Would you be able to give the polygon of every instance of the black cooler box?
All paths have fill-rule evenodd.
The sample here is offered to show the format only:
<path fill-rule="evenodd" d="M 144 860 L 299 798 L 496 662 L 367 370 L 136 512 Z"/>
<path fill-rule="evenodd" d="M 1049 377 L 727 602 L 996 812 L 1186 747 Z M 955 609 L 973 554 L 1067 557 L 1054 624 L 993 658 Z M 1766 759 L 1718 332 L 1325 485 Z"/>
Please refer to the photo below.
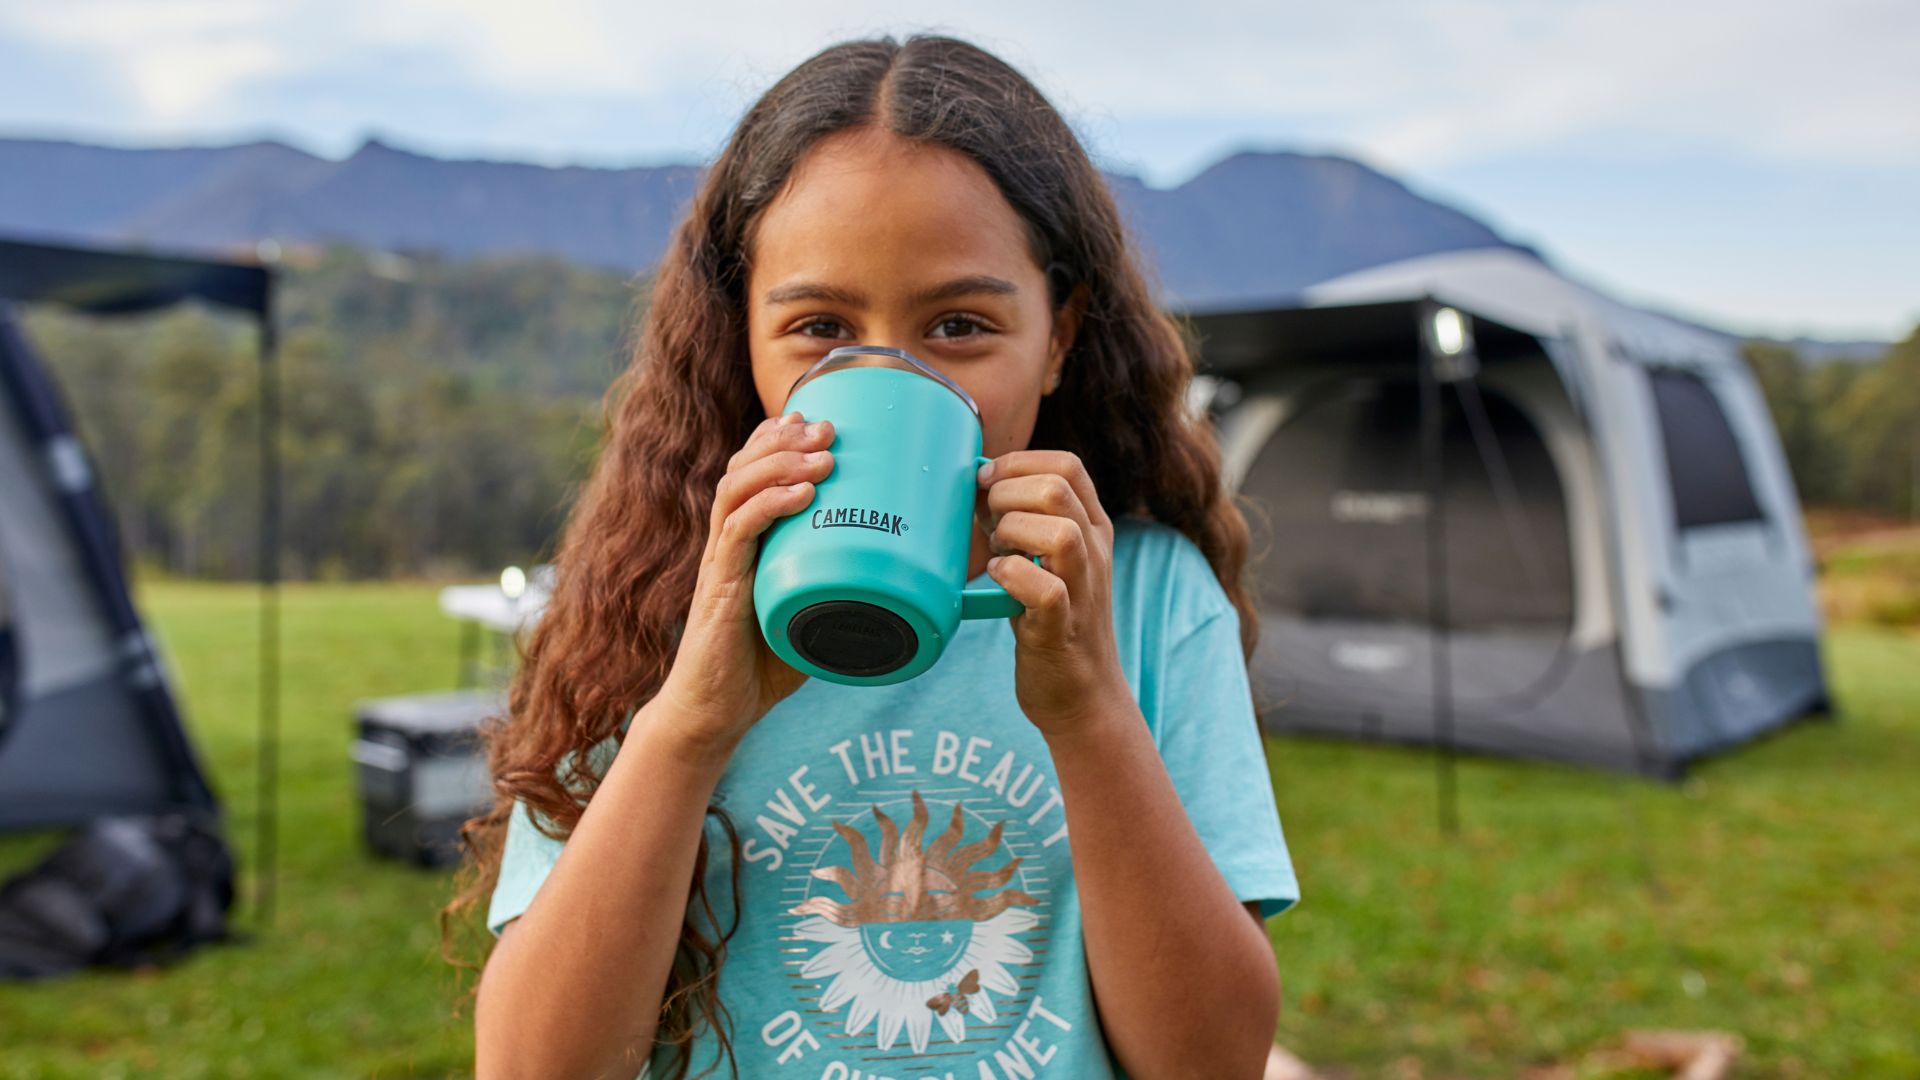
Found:
<path fill-rule="evenodd" d="M 492 806 L 491 778 L 477 732 L 482 721 L 507 711 L 505 695 L 499 690 L 473 689 L 365 700 L 356 706 L 358 736 L 350 750 L 357 774 L 366 843 L 377 853 L 427 866 L 452 865 L 461 857 L 459 831 L 463 822 Z"/>

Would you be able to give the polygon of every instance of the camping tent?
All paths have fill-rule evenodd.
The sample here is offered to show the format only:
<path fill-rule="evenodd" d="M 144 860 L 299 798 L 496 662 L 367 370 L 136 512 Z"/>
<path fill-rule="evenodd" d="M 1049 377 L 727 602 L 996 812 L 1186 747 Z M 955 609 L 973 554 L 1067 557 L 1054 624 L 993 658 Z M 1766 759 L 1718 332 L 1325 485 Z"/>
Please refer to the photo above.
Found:
<path fill-rule="evenodd" d="M 1342 276 L 1309 289 L 1295 302 L 1257 310 L 1192 312 L 1205 371 L 1236 385 L 1240 397 L 1217 416 L 1229 481 L 1271 525 L 1253 556 L 1263 629 L 1253 673 L 1268 728 L 1417 742 L 1675 776 L 1689 762 L 1827 705 L 1808 543 L 1778 437 L 1734 340 L 1621 303 L 1569 280 L 1526 252 L 1491 248 L 1426 256 Z"/>
<path fill-rule="evenodd" d="M 131 600 L 114 528 L 85 451 L 72 429 L 54 383 L 33 353 L 7 301 L 44 301 L 91 313 L 134 312 L 191 299 L 247 312 L 268 325 L 270 277 L 262 267 L 0 241 L 0 614 L 0 830 L 75 824 L 103 815 L 185 809 L 215 814 L 218 805 L 186 733 L 159 653 Z"/>

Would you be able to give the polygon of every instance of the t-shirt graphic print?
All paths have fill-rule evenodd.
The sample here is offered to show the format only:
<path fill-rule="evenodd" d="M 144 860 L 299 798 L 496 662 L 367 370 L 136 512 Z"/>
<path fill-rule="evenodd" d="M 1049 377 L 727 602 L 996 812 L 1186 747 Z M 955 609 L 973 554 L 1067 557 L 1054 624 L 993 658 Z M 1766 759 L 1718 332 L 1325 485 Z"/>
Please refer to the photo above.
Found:
<path fill-rule="evenodd" d="M 762 982 L 761 1044 L 776 1054 L 760 1074 L 854 1078 L 1030 1075 L 1053 1061 L 1077 1026 L 1103 1062 L 1095 1025 L 1047 1007 L 1085 994 L 1084 956 L 1076 929 L 1064 957 L 1056 958 L 1054 902 L 1073 877 L 1065 808 L 1044 742 L 1029 721 L 1023 725 L 886 724 L 858 709 L 825 729 L 809 751 L 788 750 L 784 764 L 740 808 L 743 907 L 770 907 L 775 918 L 758 921 L 772 940 L 767 948 L 746 914 L 719 981 Z M 823 1055 L 811 1070 L 781 1070 L 783 1054 L 789 1064 Z M 730 897 L 725 883 L 709 878 L 716 897 Z"/>
<path fill-rule="evenodd" d="M 956 799 L 942 831 L 927 844 L 928 807 L 918 789 L 911 791 L 912 815 L 904 832 L 880 804 L 868 814 L 879 830 L 878 858 L 858 826 L 837 821 L 832 826 L 844 841 L 850 864 L 812 868 L 811 876 L 833 883 L 852 899 L 844 904 L 817 894 L 788 910 L 803 919 L 793 927 L 794 938 L 822 945 L 797 968 L 796 992 L 826 980 L 818 1008 L 832 1014 L 845 1006 L 845 1035 L 860 1036 L 873 1029 L 873 1047 L 884 1052 L 903 1038 L 917 1054 L 925 1054 L 936 1023 L 946 1042 L 964 1046 L 970 1017 L 977 1027 L 997 1021 L 996 994 L 1009 1003 L 1026 989 L 1017 979 L 1032 964 L 1044 937 L 1023 940 L 1022 935 L 1041 928 L 1045 876 L 1002 848 L 1006 820 L 996 821 L 985 835 L 964 843 L 969 824 L 963 803 Z M 980 870 L 975 865 L 990 860 L 1002 862 L 995 870 Z"/>
<path fill-rule="evenodd" d="M 983 1080 L 1124 1077 L 1109 1053 L 1091 994 L 1064 800 L 1048 745 L 1014 698 L 1014 638 L 1007 619 L 963 622 L 937 664 L 915 679 L 883 687 L 847 687 L 812 678 L 767 713 L 740 741 L 713 797 L 731 823 L 707 816 L 709 920 L 697 903 L 689 911 L 712 937 L 732 928 L 717 984 L 740 1076 L 821 1080 Z M 1299 896 L 1249 695 L 1235 612 L 1197 547 L 1175 530 L 1143 518 L 1116 519 L 1114 554 L 1114 635 L 1128 679 L 1190 820 L 1235 895 L 1271 917 Z M 488 921 L 495 931 L 526 908 L 563 845 L 536 830 L 522 805 L 512 819 Z M 716 1038 L 704 1032 L 694 1045 L 689 1077 L 716 1063 L 718 1077 L 730 1075 Z M 670 1075 L 664 1046 L 639 1074 L 645 1079 Z"/>

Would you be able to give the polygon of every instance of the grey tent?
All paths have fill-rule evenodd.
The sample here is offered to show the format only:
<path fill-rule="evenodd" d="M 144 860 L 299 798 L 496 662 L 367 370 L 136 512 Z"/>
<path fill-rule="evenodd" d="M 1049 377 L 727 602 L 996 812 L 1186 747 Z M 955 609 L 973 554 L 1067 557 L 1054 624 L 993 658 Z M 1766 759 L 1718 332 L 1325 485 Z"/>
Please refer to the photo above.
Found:
<path fill-rule="evenodd" d="M 1260 593 L 1262 641 L 1253 666 L 1269 729 L 1426 743 L 1665 775 L 1827 704 L 1810 556 L 1795 491 L 1764 402 L 1732 339 L 1608 299 L 1520 251 L 1489 249 L 1426 256 L 1346 275 L 1310 288 L 1293 302 L 1260 309 L 1190 313 L 1202 340 L 1202 369 L 1238 393 L 1217 415 L 1229 481 L 1272 527 L 1252 569 Z"/>
<path fill-rule="evenodd" d="M 151 813 L 182 809 L 217 814 L 218 804 L 187 735 L 158 650 L 132 602 L 111 517 L 54 383 L 31 349 L 8 301 L 48 302 L 92 313 L 134 312 L 194 298 L 267 319 L 271 280 L 261 267 L 0 241 L 0 830 L 76 824 L 102 815 Z"/>

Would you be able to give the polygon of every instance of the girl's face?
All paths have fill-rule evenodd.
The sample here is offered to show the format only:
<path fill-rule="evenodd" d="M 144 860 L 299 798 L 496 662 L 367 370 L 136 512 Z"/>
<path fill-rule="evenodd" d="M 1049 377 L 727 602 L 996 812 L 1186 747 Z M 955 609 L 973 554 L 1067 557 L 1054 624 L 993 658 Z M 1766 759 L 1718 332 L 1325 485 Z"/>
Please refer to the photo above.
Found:
<path fill-rule="evenodd" d="M 803 156 L 781 192 L 762 213 L 751 241 L 748 278 L 748 334 L 755 387 L 768 417 L 778 415 L 793 380 L 834 347 L 856 343 L 904 349 L 957 382 L 976 400 L 983 418 L 983 453 L 990 457 L 1027 448 L 1041 399 L 1050 390 L 1077 327 L 1079 305 L 1069 302 L 1057 315 L 1050 307 L 1044 271 L 1032 256 L 1023 222 L 982 167 L 963 154 L 937 145 L 913 142 L 875 126 L 827 135 Z"/>

